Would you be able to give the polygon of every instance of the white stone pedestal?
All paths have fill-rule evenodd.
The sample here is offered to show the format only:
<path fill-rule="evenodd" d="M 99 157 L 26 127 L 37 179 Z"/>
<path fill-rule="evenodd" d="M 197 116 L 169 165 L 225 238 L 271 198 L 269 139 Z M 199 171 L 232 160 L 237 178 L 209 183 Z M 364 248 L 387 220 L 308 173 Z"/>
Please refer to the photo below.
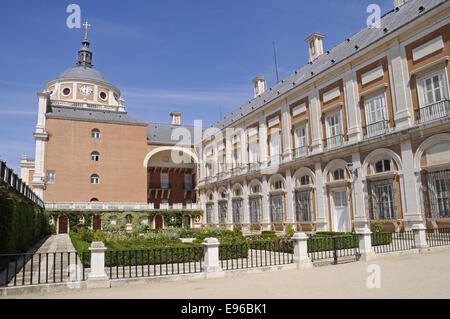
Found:
<path fill-rule="evenodd" d="M 105 271 L 105 254 L 106 248 L 102 242 L 92 242 L 92 243 L 89 249 L 91 252 L 91 256 L 90 265 L 91 263 L 90 273 L 88 274 L 87 283 L 88 288 L 110 288 L 110 282 L 108 277 Z"/>
<path fill-rule="evenodd" d="M 367 261 L 376 259 L 376 255 L 372 247 L 371 240 L 371 235 L 372 233 L 369 228 L 361 228 L 356 230 L 356 233 L 359 237 L 359 248 L 361 256 L 360 260 Z"/>
<path fill-rule="evenodd" d="M 414 234 L 415 247 L 419 249 L 419 251 L 426 248 L 429 248 L 429 246 L 426 239 L 426 227 L 422 224 L 415 224 L 412 226 L 412 230 Z"/>
<path fill-rule="evenodd" d="M 202 269 L 206 274 L 206 278 L 217 278 L 224 277 L 224 273 L 220 265 L 219 256 L 219 246 L 220 244 L 217 238 L 206 238 L 203 243 L 205 253 L 204 256 L 204 263 Z"/>
<path fill-rule="evenodd" d="M 311 260 L 308 255 L 307 248 L 307 243 L 308 237 L 305 233 L 301 232 L 303 233 L 295 233 L 292 238 L 292 239 L 294 243 L 294 262 L 297 266 L 298 270 L 299 269 L 313 268 L 313 264 Z"/>

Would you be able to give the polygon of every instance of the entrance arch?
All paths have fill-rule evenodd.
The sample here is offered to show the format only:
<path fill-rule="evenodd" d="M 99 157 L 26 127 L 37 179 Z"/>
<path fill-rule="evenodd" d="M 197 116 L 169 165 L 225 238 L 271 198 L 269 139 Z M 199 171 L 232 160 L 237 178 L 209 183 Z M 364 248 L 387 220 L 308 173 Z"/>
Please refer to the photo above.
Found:
<path fill-rule="evenodd" d="M 93 230 L 95 231 L 97 230 L 101 230 L 102 229 L 101 224 L 101 217 L 99 215 L 95 215 L 93 218 Z"/>
<path fill-rule="evenodd" d="M 58 234 L 67 234 L 68 232 L 68 219 L 66 215 L 60 215 L 58 219 Z"/>
<path fill-rule="evenodd" d="M 155 229 L 162 229 L 163 227 L 163 219 L 161 215 L 156 215 L 155 218 Z"/>

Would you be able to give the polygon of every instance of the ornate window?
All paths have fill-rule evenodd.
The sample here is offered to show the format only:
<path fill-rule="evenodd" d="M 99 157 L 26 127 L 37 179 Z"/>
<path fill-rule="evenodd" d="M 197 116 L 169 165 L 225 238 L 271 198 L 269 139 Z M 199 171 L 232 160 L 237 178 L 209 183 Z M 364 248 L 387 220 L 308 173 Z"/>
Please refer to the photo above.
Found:
<path fill-rule="evenodd" d="M 227 213 L 227 203 L 225 202 L 220 202 L 218 203 L 219 217 L 219 223 L 223 224 L 226 223 Z"/>
<path fill-rule="evenodd" d="M 371 187 L 372 195 L 372 201 L 373 213 L 374 219 L 379 220 L 385 220 L 396 219 L 395 191 L 394 190 L 393 180 L 382 180 L 384 181 L 374 182 Z"/>
<path fill-rule="evenodd" d="M 297 222 L 310 221 L 312 220 L 311 211 L 311 191 L 303 191 L 301 192 L 296 192 L 296 197 L 295 195 L 296 203 L 296 218 Z"/>
<path fill-rule="evenodd" d="M 249 198 L 250 214 L 250 222 L 253 223 L 258 223 L 260 222 L 261 208 L 261 201 L 259 197 Z"/>
<path fill-rule="evenodd" d="M 446 218 L 450 217 L 450 170 L 443 170 L 439 171 L 431 172 L 427 174 L 429 204 L 432 218 Z"/>
<path fill-rule="evenodd" d="M 242 204 L 242 200 L 233 200 L 232 204 L 233 218 L 233 223 L 241 223 L 241 216 Z"/>
<path fill-rule="evenodd" d="M 270 206 L 271 216 L 272 222 L 283 222 L 284 213 L 283 196 L 281 195 L 271 195 L 270 198 Z"/>

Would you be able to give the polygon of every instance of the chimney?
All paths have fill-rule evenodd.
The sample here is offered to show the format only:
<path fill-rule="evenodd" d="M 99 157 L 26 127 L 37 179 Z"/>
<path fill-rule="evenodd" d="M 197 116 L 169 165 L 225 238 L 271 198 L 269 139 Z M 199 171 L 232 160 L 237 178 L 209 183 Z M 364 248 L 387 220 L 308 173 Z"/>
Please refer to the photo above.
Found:
<path fill-rule="evenodd" d="M 177 112 L 174 112 L 170 113 L 170 114 L 172 118 L 172 125 L 180 125 L 181 123 L 181 113 Z"/>
<path fill-rule="evenodd" d="M 304 41 L 308 43 L 309 49 L 309 53 L 310 59 L 309 57 L 309 62 L 311 62 L 319 56 L 323 54 L 323 45 L 322 40 L 325 36 L 319 33 L 315 32 Z"/>
<path fill-rule="evenodd" d="M 261 94 L 265 92 L 265 81 L 266 81 L 265 77 L 261 76 L 256 76 L 252 81 L 254 85 L 254 97 L 256 97 Z"/>
<path fill-rule="evenodd" d="M 394 0 L 394 8 L 400 7 L 401 6 L 407 2 L 409 0 Z"/>

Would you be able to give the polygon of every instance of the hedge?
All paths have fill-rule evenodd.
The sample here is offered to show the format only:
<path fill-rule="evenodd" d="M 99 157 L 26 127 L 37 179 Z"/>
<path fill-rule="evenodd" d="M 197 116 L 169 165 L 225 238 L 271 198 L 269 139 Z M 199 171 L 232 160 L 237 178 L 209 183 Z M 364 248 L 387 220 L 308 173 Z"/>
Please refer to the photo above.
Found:
<path fill-rule="evenodd" d="M 48 213 L 34 204 L 11 194 L 6 187 L 0 185 L 0 254 L 5 254 L 24 253 L 33 245 L 38 241 L 50 234 L 50 228 L 48 222 Z"/>

